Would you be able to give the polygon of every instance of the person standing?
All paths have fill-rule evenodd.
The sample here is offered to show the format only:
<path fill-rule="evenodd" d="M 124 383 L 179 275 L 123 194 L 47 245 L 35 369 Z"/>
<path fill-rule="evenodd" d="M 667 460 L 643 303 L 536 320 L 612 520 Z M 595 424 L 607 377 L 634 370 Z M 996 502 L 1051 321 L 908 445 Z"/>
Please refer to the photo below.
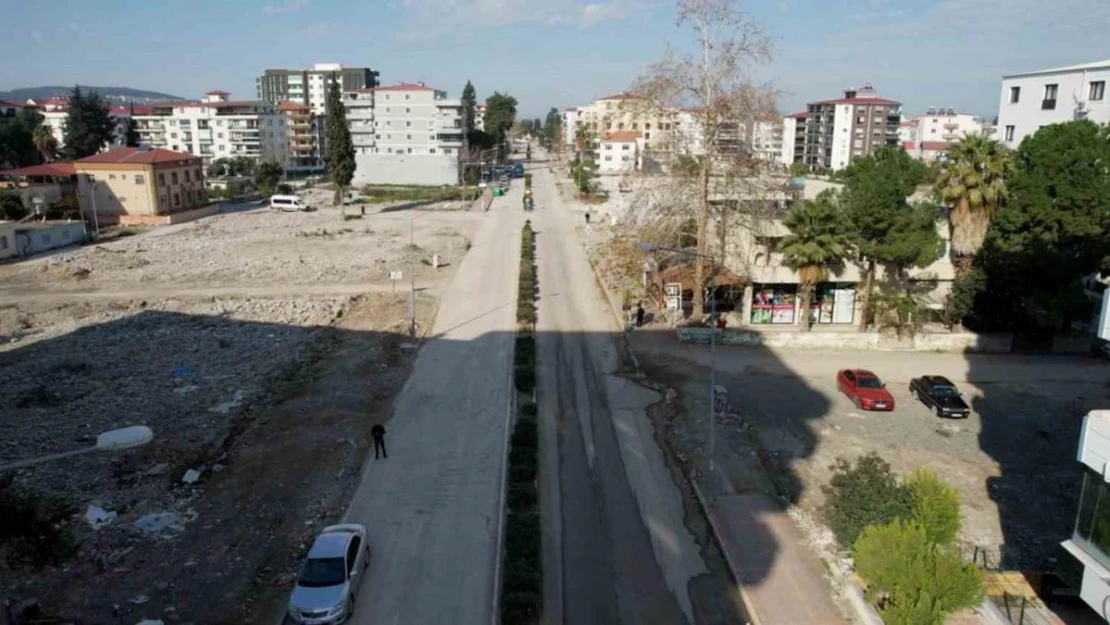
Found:
<path fill-rule="evenodd" d="M 590 224 L 590 213 L 587 211 L 585 214 L 585 222 L 588 227 Z"/>
<path fill-rule="evenodd" d="M 388 458 L 384 441 L 385 429 L 381 424 L 375 424 L 371 430 L 371 434 L 374 441 L 375 455 L 375 459 L 379 458 L 379 450 L 382 458 Z"/>
<path fill-rule="evenodd" d="M 645 311 L 642 305 L 642 302 L 638 302 L 636 312 L 636 327 L 642 327 L 644 320 Z"/>

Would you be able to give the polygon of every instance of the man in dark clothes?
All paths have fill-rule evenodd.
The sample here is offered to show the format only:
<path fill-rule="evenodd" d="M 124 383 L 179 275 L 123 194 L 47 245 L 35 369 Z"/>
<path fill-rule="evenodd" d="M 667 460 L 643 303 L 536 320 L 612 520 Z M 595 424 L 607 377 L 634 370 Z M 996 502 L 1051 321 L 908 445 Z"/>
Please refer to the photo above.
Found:
<path fill-rule="evenodd" d="M 384 442 L 385 428 L 380 424 L 375 424 L 371 430 L 371 434 L 374 440 L 375 452 L 375 459 L 379 458 L 379 450 L 383 458 L 388 458 Z"/>
<path fill-rule="evenodd" d="M 590 214 L 591 213 L 587 212 L 585 214 L 585 220 L 587 227 L 590 223 Z"/>
<path fill-rule="evenodd" d="M 642 305 L 642 302 L 638 302 L 636 312 L 636 327 L 642 327 L 644 320 L 645 311 Z"/>

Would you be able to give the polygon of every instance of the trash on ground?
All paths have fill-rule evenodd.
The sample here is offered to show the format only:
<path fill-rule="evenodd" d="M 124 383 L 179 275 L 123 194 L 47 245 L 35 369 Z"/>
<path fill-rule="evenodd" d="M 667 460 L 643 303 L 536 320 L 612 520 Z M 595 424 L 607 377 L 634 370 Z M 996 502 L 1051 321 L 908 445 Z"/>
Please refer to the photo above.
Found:
<path fill-rule="evenodd" d="M 87 509 L 85 517 L 91 528 L 95 530 L 110 524 L 117 518 L 117 513 L 113 511 L 108 511 L 99 506 L 90 504 Z"/>
<path fill-rule="evenodd" d="M 193 484 L 200 480 L 201 475 L 201 471 L 194 469 L 187 470 L 182 478 L 182 482 L 185 484 Z"/>
<path fill-rule="evenodd" d="M 135 521 L 134 525 L 144 532 L 153 533 L 159 533 L 175 525 L 178 521 L 179 517 L 177 513 L 173 512 L 158 512 L 147 514 Z"/>

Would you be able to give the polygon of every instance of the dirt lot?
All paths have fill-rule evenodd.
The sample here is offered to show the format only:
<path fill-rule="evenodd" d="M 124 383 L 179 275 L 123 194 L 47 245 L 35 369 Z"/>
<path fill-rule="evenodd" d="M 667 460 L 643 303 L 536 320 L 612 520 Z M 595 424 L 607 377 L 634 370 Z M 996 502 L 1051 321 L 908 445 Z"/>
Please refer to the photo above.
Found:
<path fill-rule="evenodd" d="M 393 398 L 407 379 L 415 353 L 401 345 L 408 340 L 408 293 L 391 293 L 385 271 L 418 262 L 418 282 L 446 283 L 464 254 L 479 214 L 387 210 L 345 223 L 332 213 L 273 213 L 265 209 L 221 215 L 189 224 L 159 228 L 111 243 L 0 266 L 0 464 L 89 445 L 101 431 L 133 424 L 149 424 L 156 437 L 148 446 L 113 454 L 92 454 L 0 475 L 37 501 L 47 494 L 61 498 L 69 509 L 61 518 L 61 536 L 73 539 L 68 557 L 40 568 L 10 561 L 12 542 L 0 543 L 0 601 L 33 602 L 57 622 L 133 625 L 144 618 L 185 623 L 273 623 L 283 610 L 294 572 L 315 530 L 341 517 L 359 477 L 372 423 L 388 420 Z M 435 288 L 416 295 L 418 333 L 430 327 L 438 304 Z M 289 284 L 315 288 L 316 295 L 289 296 Z M 85 519 L 90 510 L 107 515 L 99 529 Z M 84 290 L 105 295 L 93 301 L 66 296 Z M 408 226 L 413 216 L 418 249 L 408 248 Z M 423 262 L 438 253 L 444 266 L 436 270 Z M 202 290 L 221 286 L 221 296 L 204 296 Z M 0 524 L 0 539 L 15 526 Z M 385 289 L 360 288 L 382 282 Z"/>

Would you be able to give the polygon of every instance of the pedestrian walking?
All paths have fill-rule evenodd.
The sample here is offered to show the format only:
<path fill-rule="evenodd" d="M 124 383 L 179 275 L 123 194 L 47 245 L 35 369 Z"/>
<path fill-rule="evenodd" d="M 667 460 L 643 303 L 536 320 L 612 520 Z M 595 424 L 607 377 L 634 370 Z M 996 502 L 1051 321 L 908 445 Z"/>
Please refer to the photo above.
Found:
<path fill-rule="evenodd" d="M 590 213 L 587 211 L 585 214 L 585 220 L 587 227 L 590 223 Z"/>
<path fill-rule="evenodd" d="M 381 424 L 375 424 L 371 430 L 371 434 L 374 441 L 375 453 L 375 459 L 379 458 L 379 450 L 382 458 L 388 458 L 384 441 L 385 429 Z"/>
<path fill-rule="evenodd" d="M 636 312 L 636 327 L 642 327 L 644 320 L 645 311 L 642 305 L 642 302 L 638 302 Z"/>

